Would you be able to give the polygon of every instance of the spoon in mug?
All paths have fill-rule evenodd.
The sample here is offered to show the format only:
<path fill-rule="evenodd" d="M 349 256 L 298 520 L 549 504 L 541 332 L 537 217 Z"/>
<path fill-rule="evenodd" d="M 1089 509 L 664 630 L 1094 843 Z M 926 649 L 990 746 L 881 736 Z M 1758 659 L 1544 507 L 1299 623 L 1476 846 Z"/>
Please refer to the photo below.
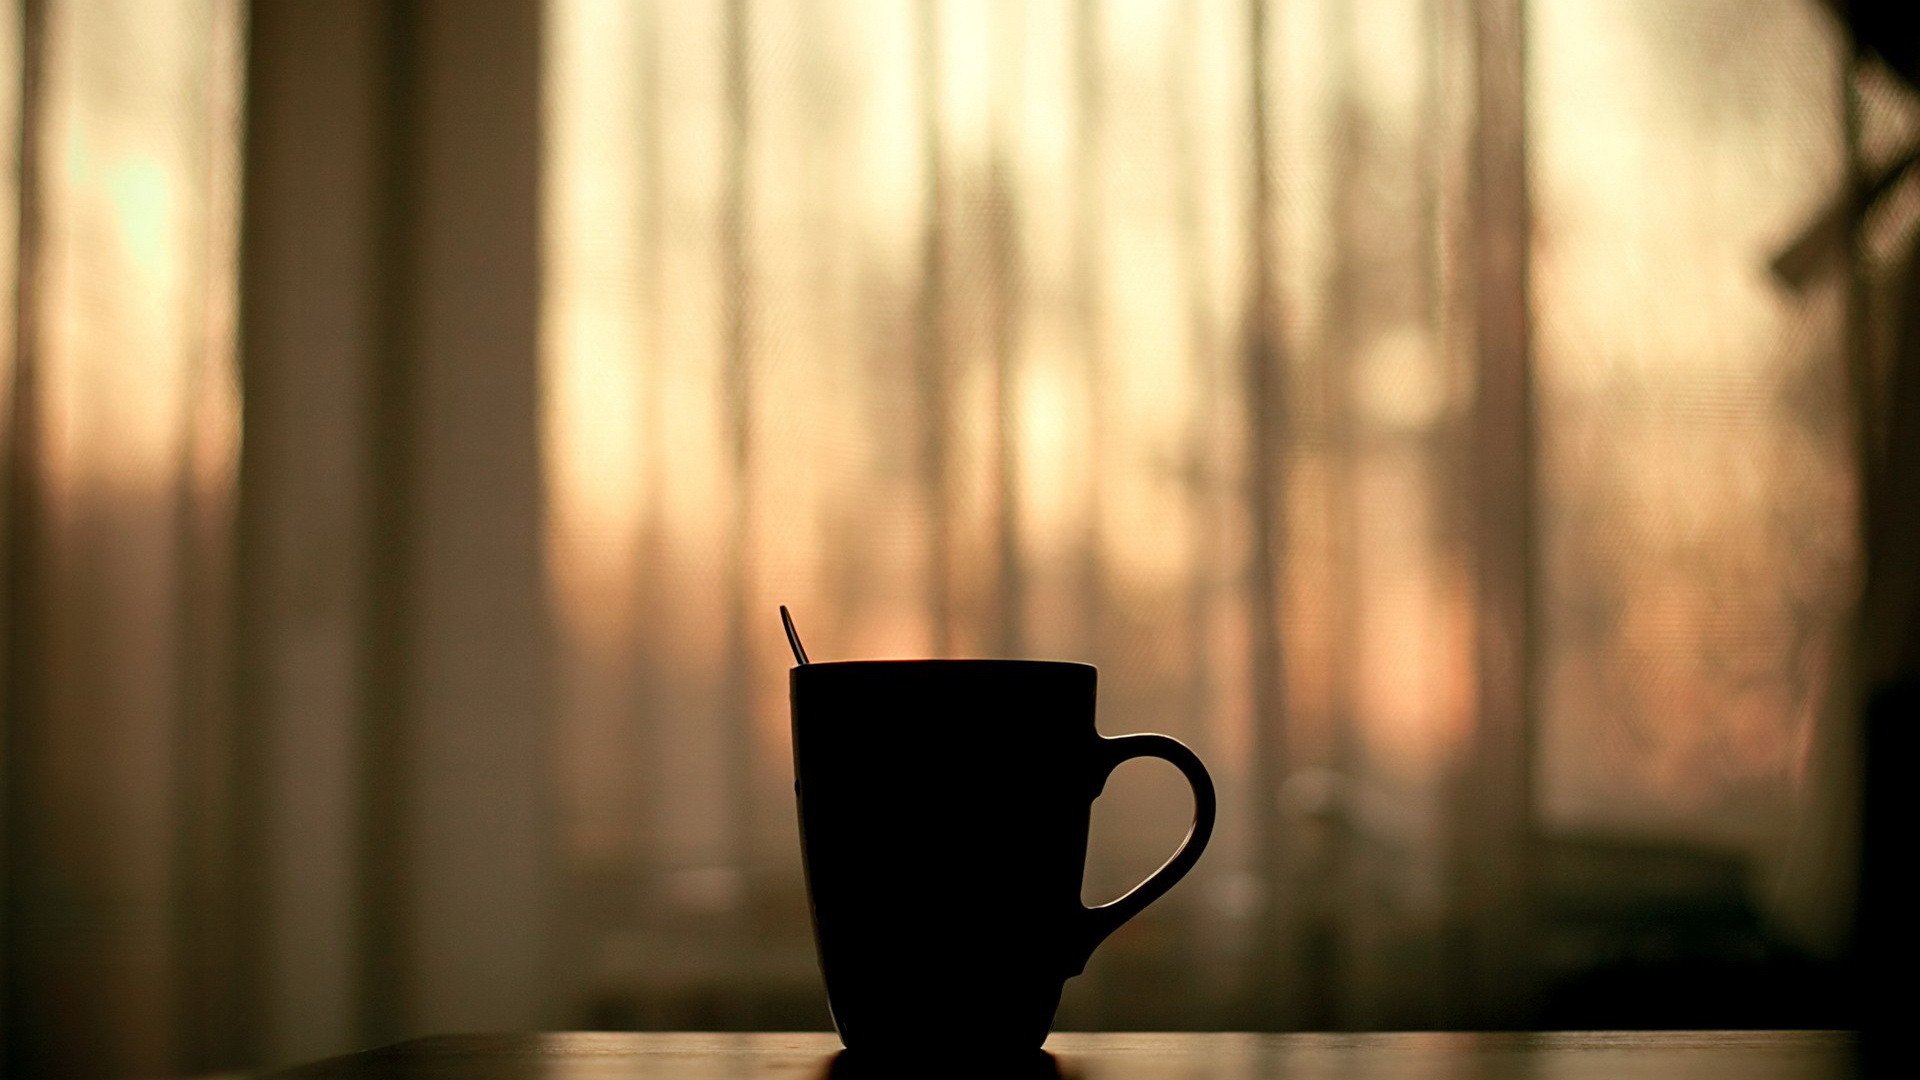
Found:
<path fill-rule="evenodd" d="M 798 634 L 788 609 L 785 605 L 780 605 L 779 610 L 785 633 L 791 649 L 798 664 L 802 666 L 808 665 L 810 662 Z"/>

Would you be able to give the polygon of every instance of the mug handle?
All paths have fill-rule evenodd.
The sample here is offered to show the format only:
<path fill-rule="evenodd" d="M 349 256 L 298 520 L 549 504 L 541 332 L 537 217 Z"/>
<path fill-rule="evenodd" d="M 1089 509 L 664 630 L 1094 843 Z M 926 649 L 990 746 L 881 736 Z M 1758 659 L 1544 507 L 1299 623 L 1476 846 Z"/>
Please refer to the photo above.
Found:
<path fill-rule="evenodd" d="M 1166 735 L 1146 733 L 1099 738 L 1095 769 L 1095 797 L 1102 791 L 1113 770 L 1126 761 L 1146 756 L 1169 762 L 1181 771 L 1192 789 L 1195 805 L 1194 820 L 1186 837 L 1173 855 L 1154 873 L 1120 898 L 1096 907 L 1083 909 L 1085 930 L 1073 974 L 1080 974 L 1093 951 L 1114 931 L 1164 895 L 1195 866 L 1210 839 L 1216 819 L 1216 793 L 1211 777 L 1200 759 L 1186 745 Z"/>

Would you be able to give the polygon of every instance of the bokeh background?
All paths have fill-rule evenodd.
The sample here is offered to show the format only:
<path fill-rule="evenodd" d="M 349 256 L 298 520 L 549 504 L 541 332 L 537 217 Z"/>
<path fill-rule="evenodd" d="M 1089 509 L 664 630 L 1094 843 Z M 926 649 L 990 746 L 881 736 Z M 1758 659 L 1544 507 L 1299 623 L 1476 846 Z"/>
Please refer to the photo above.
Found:
<path fill-rule="evenodd" d="M 1170 732 L 1211 763 L 1224 800 L 1214 846 L 1190 881 L 1113 938 L 1069 990 L 1058 1025 L 1071 1030 L 1849 1025 L 1859 710 L 1867 689 L 1914 667 L 1913 488 L 1913 254 L 1920 105 L 1902 59 L 1816 0 L 342 0 L 23 0 L 0 15 L 0 205 L 4 421 L 4 1012 L 8 1075 L 170 1075 L 289 1062 L 434 1031 L 541 1027 L 824 1028 L 792 812 L 779 603 L 791 604 L 814 659 L 963 655 L 1068 658 L 1100 665 L 1102 730 Z M 1117 896 L 1179 842 L 1189 798 L 1173 771 L 1130 765 L 1097 805 L 1086 901 Z"/>

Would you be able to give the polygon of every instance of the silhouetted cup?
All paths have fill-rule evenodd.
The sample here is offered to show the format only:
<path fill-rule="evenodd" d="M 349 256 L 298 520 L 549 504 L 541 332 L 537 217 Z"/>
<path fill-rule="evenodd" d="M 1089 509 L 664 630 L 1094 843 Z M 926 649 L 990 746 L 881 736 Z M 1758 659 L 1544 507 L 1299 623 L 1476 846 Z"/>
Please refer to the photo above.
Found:
<path fill-rule="evenodd" d="M 835 1025 L 851 1050 L 966 1046 L 976 1052 L 1034 1049 L 1047 1038 L 1065 980 L 1081 972 L 1097 945 L 1191 871 L 1210 837 L 1216 813 L 1214 786 L 1203 764 L 1185 745 L 1162 734 L 1101 737 L 1095 727 L 1096 668 L 1078 663 L 1001 660 L 914 660 L 817 663 L 792 668 L 790 682 L 797 801 L 815 934 Z M 1121 899 L 1089 910 L 1080 900 L 1092 804 L 1119 763 L 1138 757 L 1159 757 L 1179 767 L 1193 789 L 1196 813 L 1187 839 L 1165 865 Z"/>

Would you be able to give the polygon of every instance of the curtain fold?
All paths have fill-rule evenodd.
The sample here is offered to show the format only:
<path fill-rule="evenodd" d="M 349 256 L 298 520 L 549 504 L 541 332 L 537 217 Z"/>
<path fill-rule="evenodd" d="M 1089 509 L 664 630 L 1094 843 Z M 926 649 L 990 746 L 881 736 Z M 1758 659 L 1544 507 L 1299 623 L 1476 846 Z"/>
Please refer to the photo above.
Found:
<path fill-rule="evenodd" d="M 236 193 L 238 6 L 183 0 L 177 3 L 25 3 L 19 23 L 18 255 L 8 472 L 7 877 L 7 1066 L 23 1076 L 54 1068 L 107 1075 L 162 1071 L 182 1059 L 228 1059 L 226 970 L 232 962 L 222 906 L 230 866 L 227 677 L 231 493 L 238 434 L 232 362 L 233 222 Z"/>

